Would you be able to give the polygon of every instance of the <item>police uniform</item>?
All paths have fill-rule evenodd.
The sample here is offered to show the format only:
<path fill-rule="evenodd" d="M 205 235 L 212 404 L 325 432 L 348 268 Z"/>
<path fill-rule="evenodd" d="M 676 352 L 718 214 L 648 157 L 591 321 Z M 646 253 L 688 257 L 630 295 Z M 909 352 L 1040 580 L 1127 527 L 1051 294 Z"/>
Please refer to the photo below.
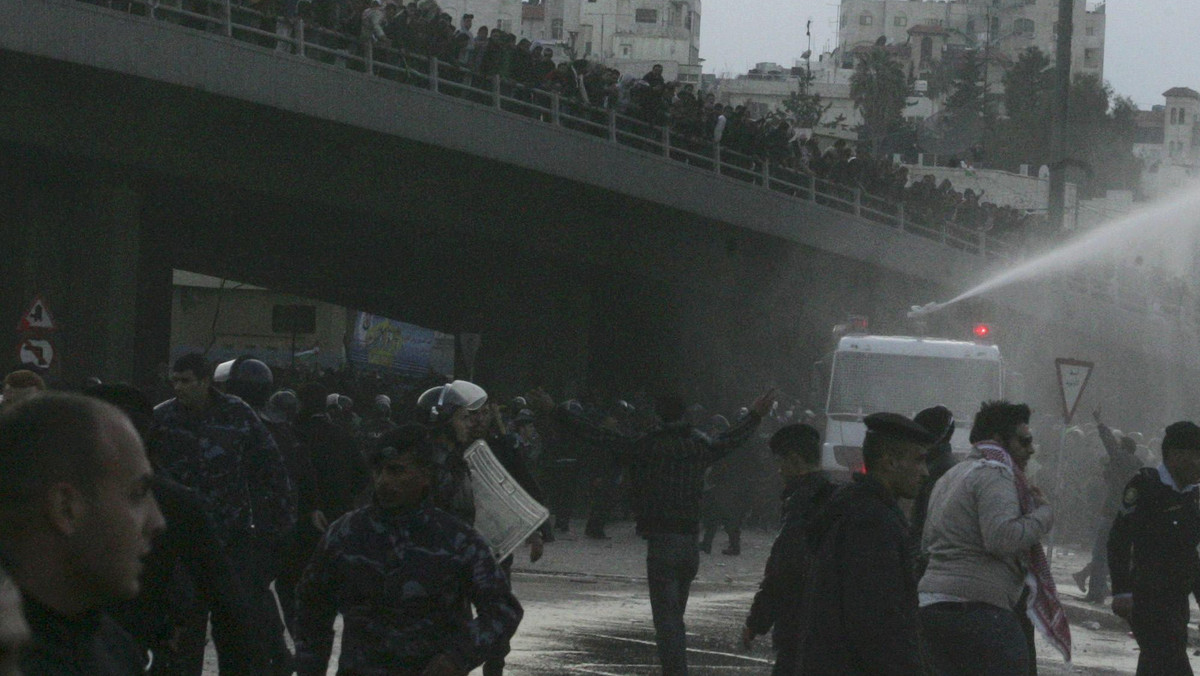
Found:
<path fill-rule="evenodd" d="M 1141 469 L 1126 486 L 1120 509 L 1109 535 L 1108 554 L 1113 595 L 1133 594 L 1133 611 L 1129 619 L 1140 649 L 1137 676 L 1172 676 L 1192 673 L 1187 653 L 1188 596 L 1191 592 L 1199 560 L 1195 549 L 1200 542 L 1200 516 L 1196 486 L 1178 487 L 1165 466 Z"/>
<path fill-rule="evenodd" d="M 347 514 L 329 527 L 299 585 L 296 648 L 296 666 L 299 676 L 325 675 L 333 646 L 335 616 L 341 614 L 344 620 L 338 673 L 347 676 L 417 676 L 436 656 L 447 655 L 465 674 L 499 652 L 514 633 L 524 613 L 485 539 L 464 522 L 426 502 L 414 510 L 388 510 L 374 503 Z"/>

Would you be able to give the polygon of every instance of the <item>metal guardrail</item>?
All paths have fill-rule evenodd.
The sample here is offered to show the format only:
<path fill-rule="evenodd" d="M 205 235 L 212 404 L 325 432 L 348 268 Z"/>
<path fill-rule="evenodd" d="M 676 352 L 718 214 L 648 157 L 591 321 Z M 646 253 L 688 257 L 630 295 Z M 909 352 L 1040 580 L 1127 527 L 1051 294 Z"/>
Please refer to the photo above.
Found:
<path fill-rule="evenodd" d="M 853 217 L 936 242 L 948 248 L 1003 263 L 1021 259 L 1021 246 L 1007 239 L 949 222 L 923 223 L 906 216 L 904 203 L 871 195 L 858 188 L 821 179 L 812 174 L 733 151 L 710 140 L 675 134 L 669 126 L 660 126 L 493 75 L 488 76 L 424 55 L 379 46 L 358 37 L 305 24 L 303 20 L 268 15 L 231 0 L 80 0 L 87 3 L 217 34 L 272 50 L 299 55 L 367 75 L 392 80 L 558 126 L 713 173 L 845 213 Z M 1182 294 L 1172 302 L 1128 290 L 1084 272 L 1067 273 L 1062 281 L 1070 291 L 1108 301 L 1131 312 L 1182 316 L 1184 309 Z"/>

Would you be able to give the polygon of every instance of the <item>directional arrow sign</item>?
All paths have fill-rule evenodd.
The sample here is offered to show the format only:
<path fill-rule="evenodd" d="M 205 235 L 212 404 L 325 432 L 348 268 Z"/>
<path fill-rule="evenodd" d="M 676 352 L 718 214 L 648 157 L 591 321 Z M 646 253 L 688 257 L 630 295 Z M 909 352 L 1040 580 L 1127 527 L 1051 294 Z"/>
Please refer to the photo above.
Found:
<path fill-rule="evenodd" d="M 53 346 L 48 339 L 28 338 L 21 342 L 18 348 L 18 358 L 21 363 L 40 370 L 45 370 L 51 367 L 55 354 Z"/>
<path fill-rule="evenodd" d="M 1063 406 L 1064 418 L 1064 424 L 1069 425 L 1079 401 L 1087 385 L 1094 366 L 1092 362 L 1061 358 L 1057 358 L 1055 363 Z"/>
<path fill-rule="evenodd" d="M 35 330 L 53 331 L 56 327 L 50 311 L 45 302 L 40 296 L 37 296 L 27 311 L 22 317 L 18 325 L 18 332 L 26 332 Z"/>

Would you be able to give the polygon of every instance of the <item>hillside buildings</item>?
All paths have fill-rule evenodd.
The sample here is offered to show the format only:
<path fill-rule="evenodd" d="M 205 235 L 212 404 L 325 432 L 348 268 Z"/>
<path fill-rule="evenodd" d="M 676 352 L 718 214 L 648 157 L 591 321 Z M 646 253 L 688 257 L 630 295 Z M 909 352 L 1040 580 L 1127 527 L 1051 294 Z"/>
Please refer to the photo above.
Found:
<path fill-rule="evenodd" d="M 558 45 L 564 55 L 596 61 L 628 73 L 641 76 L 655 64 L 663 64 L 665 77 L 699 85 L 701 66 L 699 51 L 701 12 L 701 0 L 531 0 L 523 4 L 519 36 L 541 44 Z"/>

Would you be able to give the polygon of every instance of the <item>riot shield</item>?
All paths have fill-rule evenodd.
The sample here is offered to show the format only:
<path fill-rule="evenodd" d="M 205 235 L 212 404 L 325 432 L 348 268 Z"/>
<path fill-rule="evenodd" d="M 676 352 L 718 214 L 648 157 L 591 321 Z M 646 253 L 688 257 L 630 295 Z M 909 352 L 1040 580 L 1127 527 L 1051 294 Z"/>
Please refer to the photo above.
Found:
<path fill-rule="evenodd" d="M 549 511 L 530 496 L 512 477 L 496 458 L 484 440 L 478 440 L 465 451 L 464 457 L 471 470 L 471 478 L 476 508 L 475 527 L 491 545 L 498 560 L 502 560 L 510 554 L 548 519 Z"/>

